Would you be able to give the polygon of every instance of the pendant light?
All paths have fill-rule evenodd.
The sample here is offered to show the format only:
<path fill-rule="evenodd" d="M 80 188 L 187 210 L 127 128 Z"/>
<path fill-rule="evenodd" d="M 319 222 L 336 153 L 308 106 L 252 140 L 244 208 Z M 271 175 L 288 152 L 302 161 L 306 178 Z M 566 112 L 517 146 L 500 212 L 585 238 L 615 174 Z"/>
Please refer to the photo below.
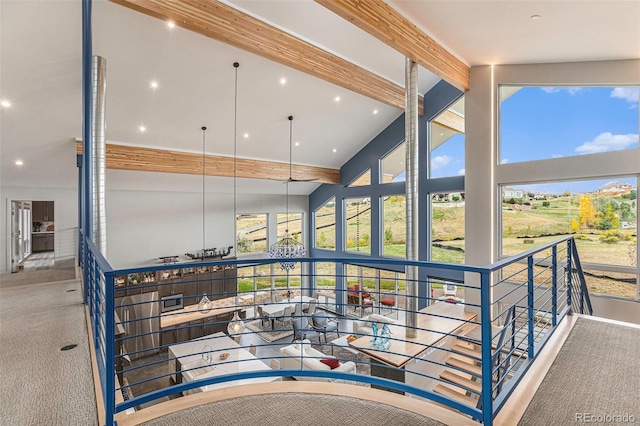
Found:
<path fill-rule="evenodd" d="M 279 264 L 282 269 L 288 272 L 295 268 L 295 262 L 285 261 L 288 259 L 303 257 L 306 251 L 304 246 L 293 237 L 289 232 L 288 226 L 289 220 L 289 184 L 292 180 L 292 128 L 293 116 L 288 116 L 289 124 L 289 179 L 285 182 L 286 186 L 286 215 L 287 227 L 281 238 L 269 248 L 269 254 L 272 258 L 283 259 Z"/>
<path fill-rule="evenodd" d="M 234 238 L 237 238 L 237 158 L 237 116 L 238 94 L 238 73 L 239 63 L 234 61 L 233 65 L 235 69 L 234 100 L 234 134 L 233 138 L 234 162 L 233 199 L 233 212 L 234 234 Z M 228 335 L 238 342 L 245 329 L 245 325 L 238 315 L 238 311 L 234 311 L 234 315 L 227 328 Z"/>
<path fill-rule="evenodd" d="M 204 125 L 201 129 L 203 133 L 202 144 L 202 250 L 201 259 L 204 259 L 206 251 L 206 231 L 205 208 L 205 193 L 205 178 L 206 174 L 205 163 L 206 156 L 205 152 L 206 144 L 206 131 L 207 129 Z M 206 294 L 204 294 L 198 304 L 198 311 L 202 314 L 206 314 L 212 309 L 213 305 L 211 301 Z M 197 255 L 191 258 L 199 258 Z"/>

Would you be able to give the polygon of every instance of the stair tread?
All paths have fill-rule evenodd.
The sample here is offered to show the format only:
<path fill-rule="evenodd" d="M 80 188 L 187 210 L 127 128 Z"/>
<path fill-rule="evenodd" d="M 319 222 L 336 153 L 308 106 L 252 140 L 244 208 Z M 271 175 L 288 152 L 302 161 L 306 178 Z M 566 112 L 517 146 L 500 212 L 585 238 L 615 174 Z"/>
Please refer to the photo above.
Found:
<path fill-rule="evenodd" d="M 447 396 L 461 403 L 471 406 L 475 406 L 478 402 L 473 397 L 463 394 L 444 384 L 438 384 L 434 387 L 433 391 L 442 395 Z"/>
<path fill-rule="evenodd" d="M 481 350 L 479 349 L 472 350 L 464 346 L 458 345 L 457 343 L 453 345 L 452 350 L 455 352 L 453 353 L 458 352 L 463 355 L 469 356 L 470 357 L 481 358 Z M 474 359 L 471 360 L 475 361 Z"/>
<path fill-rule="evenodd" d="M 440 374 L 440 378 L 469 389 L 477 393 L 480 393 L 482 389 L 481 387 L 481 383 L 465 378 L 453 371 L 449 370 L 445 370 Z"/>
<path fill-rule="evenodd" d="M 457 357 L 450 357 L 446 360 L 446 364 L 460 369 L 470 373 L 479 377 L 482 373 L 481 367 L 470 363 L 463 360 Z"/>

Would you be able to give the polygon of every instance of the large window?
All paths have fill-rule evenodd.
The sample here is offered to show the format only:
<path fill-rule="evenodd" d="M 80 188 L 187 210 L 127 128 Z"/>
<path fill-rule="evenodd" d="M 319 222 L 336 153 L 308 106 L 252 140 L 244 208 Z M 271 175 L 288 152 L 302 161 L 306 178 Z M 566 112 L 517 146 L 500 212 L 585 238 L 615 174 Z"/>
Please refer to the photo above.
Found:
<path fill-rule="evenodd" d="M 406 146 L 405 142 L 404 141 L 381 159 L 380 174 L 380 183 L 403 182 L 406 180 L 405 171 Z"/>
<path fill-rule="evenodd" d="M 579 155 L 638 148 L 639 118 L 638 110 L 640 89 L 636 86 L 618 87 L 540 87 L 500 86 L 500 164 Z"/>
<path fill-rule="evenodd" d="M 552 241 L 563 235 L 574 234 L 582 262 L 610 265 L 636 266 L 635 250 L 637 230 L 637 178 L 618 178 L 614 180 L 596 180 L 513 186 L 508 188 L 503 185 L 502 216 L 502 254 L 507 256 L 516 254 L 538 245 Z M 521 198 L 511 196 L 516 191 L 523 194 Z"/>
<path fill-rule="evenodd" d="M 351 252 L 371 254 L 371 207 L 370 198 L 349 198 L 344 200 L 345 234 L 345 250 Z"/>
<path fill-rule="evenodd" d="M 438 261 L 463 264 L 465 260 L 465 204 L 463 192 L 453 192 L 449 193 L 435 193 L 431 195 L 431 209 L 432 215 L 431 226 L 432 230 L 431 235 L 431 261 Z"/>
<path fill-rule="evenodd" d="M 430 177 L 432 178 L 465 175 L 465 142 L 464 131 L 465 127 L 464 110 L 464 97 L 461 97 L 446 110 L 438 116 L 431 122 L 430 129 Z"/>
<path fill-rule="evenodd" d="M 591 290 L 595 292 L 631 297 L 635 296 L 635 282 L 628 275 L 610 272 L 597 272 L 598 267 L 605 271 L 617 266 L 634 268 L 637 264 L 637 180 L 634 176 L 604 180 L 591 180 L 525 185 L 502 186 L 502 255 L 509 256 L 552 241 L 564 235 L 574 234 L 581 262 L 586 272 L 586 281 Z"/>
<path fill-rule="evenodd" d="M 359 176 L 352 182 L 347 186 L 350 187 L 366 186 L 371 184 L 371 171 L 369 168 L 367 171 L 363 173 Z"/>
<path fill-rule="evenodd" d="M 382 226 L 383 248 L 382 252 L 383 256 L 389 256 L 406 257 L 406 198 L 404 195 L 382 196 L 383 215 L 382 213 Z"/>
<path fill-rule="evenodd" d="M 282 237 L 288 231 L 290 237 L 291 237 L 301 244 L 303 243 L 302 224 L 302 213 L 289 213 L 288 215 L 283 213 L 277 213 L 277 233 L 278 239 Z"/>
<path fill-rule="evenodd" d="M 313 212 L 314 216 L 315 230 L 315 247 L 323 249 L 334 250 L 336 249 L 336 229 L 335 224 L 336 220 L 335 203 L 335 198 L 332 198 L 319 208 Z"/>
<path fill-rule="evenodd" d="M 242 254 L 263 253 L 267 251 L 268 244 L 267 237 L 267 214 L 238 214 L 236 220 L 237 231 L 236 244 L 237 254 Z"/>

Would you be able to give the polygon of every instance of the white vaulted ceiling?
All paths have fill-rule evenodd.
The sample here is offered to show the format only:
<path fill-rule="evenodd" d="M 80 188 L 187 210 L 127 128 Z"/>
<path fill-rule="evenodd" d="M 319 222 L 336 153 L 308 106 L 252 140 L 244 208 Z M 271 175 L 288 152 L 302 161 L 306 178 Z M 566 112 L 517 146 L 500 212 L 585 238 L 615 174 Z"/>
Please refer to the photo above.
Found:
<path fill-rule="evenodd" d="M 337 169 L 401 114 L 401 110 L 231 46 L 178 27 L 169 30 L 165 22 L 110 2 L 93 0 L 93 53 L 107 60 L 107 138 L 108 142 L 202 152 L 202 125 L 207 126 L 206 149 L 210 154 L 233 155 L 234 61 L 239 62 L 237 151 L 240 157 L 286 162 L 288 158 L 288 115 L 294 115 L 294 162 Z M 81 136 L 81 2 L 52 0 L 40 1 L 0 0 L 0 99 L 11 100 L 12 106 L 1 110 L 1 182 L 2 186 L 75 187 L 77 180 L 74 139 Z M 388 3 L 468 65 L 499 63 L 526 63 L 640 58 L 640 1 L 403 1 Z M 226 3 L 312 43 L 397 84 L 404 86 L 404 56 L 314 1 L 235 1 Z M 108 188 L 150 189 L 201 190 L 192 176 L 109 170 Z M 242 179 L 237 189 L 242 192 L 283 193 L 283 185 L 277 181 Z M 440 80 L 421 67 L 419 87 L 423 94 Z M 228 178 L 209 178 L 210 191 L 229 191 Z M 304 183 L 290 185 L 293 194 L 309 194 L 318 184 Z M 157 79 L 159 87 L 153 91 L 148 84 Z M 14 166 L 15 159 L 24 160 L 24 167 Z M 536 13 L 542 16 L 538 21 L 529 18 Z M 142 124 L 148 129 L 143 134 L 138 129 Z"/>

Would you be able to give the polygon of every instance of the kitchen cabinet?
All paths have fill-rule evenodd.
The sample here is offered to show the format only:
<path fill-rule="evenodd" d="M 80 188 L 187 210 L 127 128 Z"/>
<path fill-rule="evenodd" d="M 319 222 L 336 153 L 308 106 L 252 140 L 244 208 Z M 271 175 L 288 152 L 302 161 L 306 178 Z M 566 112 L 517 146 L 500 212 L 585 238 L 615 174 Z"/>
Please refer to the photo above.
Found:
<path fill-rule="evenodd" d="M 32 234 L 32 251 L 35 252 L 41 252 L 45 251 L 46 247 L 46 243 L 45 236 L 44 234 Z"/>
<path fill-rule="evenodd" d="M 37 252 L 52 251 L 54 250 L 55 242 L 53 233 L 32 233 L 32 252 Z"/>
<path fill-rule="evenodd" d="M 54 234 L 45 234 L 45 251 L 54 251 Z"/>
<path fill-rule="evenodd" d="M 32 201 L 32 221 L 37 222 L 54 222 L 54 201 Z"/>

